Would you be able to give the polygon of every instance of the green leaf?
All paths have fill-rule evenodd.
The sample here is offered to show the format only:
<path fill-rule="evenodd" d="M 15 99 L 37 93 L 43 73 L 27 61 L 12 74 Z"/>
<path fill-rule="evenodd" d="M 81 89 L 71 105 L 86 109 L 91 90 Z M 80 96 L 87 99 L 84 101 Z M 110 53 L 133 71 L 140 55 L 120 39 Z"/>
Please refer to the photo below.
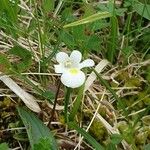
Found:
<path fill-rule="evenodd" d="M 34 150 L 34 145 L 39 143 L 41 139 L 41 138 L 46 139 L 47 139 L 50 144 L 50 145 L 49 149 L 52 150 L 58 150 L 57 145 L 52 133 L 50 131 L 48 127 L 44 125 L 44 123 L 40 120 L 31 112 L 26 110 L 26 109 L 19 107 L 17 109 L 22 120 L 26 128 L 29 139 L 31 146 L 32 150 Z"/>
<path fill-rule="evenodd" d="M 54 7 L 54 0 L 43 0 L 42 2 L 42 6 L 45 12 L 48 12 L 53 11 Z"/>
<path fill-rule="evenodd" d="M 5 143 L 1 143 L 0 146 L 0 150 L 9 150 L 9 148 L 7 144 Z"/>
<path fill-rule="evenodd" d="M 144 150 L 150 150 L 150 144 L 148 144 L 144 146 Z"/>
<path fill-rule="evenodd" d="M 76 45 L 74 37 L 68 32 L 67 31 L 63 31 L 61 32 L 59 38 L 60 36 L 60 40 L 61 40 L 70 48 L 74 48 L 75 44 Z"/>
<path fill-rule="evenodd" d="M 85 18 L 71 23 L 66 25 L 64 25 L 64 28 L 75 26 L 82 25 L 80 24 L 85 24 L 93 22 L 97 20 L 110 17 L 112 15 L 108 12 L 99 12 L 97 13 L 92 15 Z"/>
<path fill-rule="evenodd" d="M 5 31 L 5 32 L 10 34 L 13 35 L 14 38 L 17 38 L 18 35 L 17 34 L 18 30 L 16 30 L 18 25 L 18 7 L 19 9 L 18 4 L 18 0 L 12 0 L 14 1 L 6 0 L 1 0 L 0 3 L 0 27 L 2 27 Z"/>
<path fill-rule="evenodd" d="M 111 137 L 111 143 L 113 143 L 115 145 L 119 144 L 123 139 L 121 135 L 117 134 L 112 134 Z"/>
<path fill-rule="evenodd" d="M 142 4 L 141 2 L 135 2 L 133 5 L 134 10 L 140 15 L 145 18 L 149 20 L 150 20 L 150 5 L 146 4 Z"/>
<path fill-rule="evenodd" d="M 4 54 L 0 54 L 0 72 L 8 73 L 10 68 L 11 68 L 11 65 L 8 59 Z"/>
<path fill-rule="evenodd" d="M 53 92 L 49 91 L 45 91 L 42 93 L 42 97 L 43 95 L 44 97 L 52 102 L 53 98 L 54 100 L 55 94 Z"/>
<path fill-rule="evenodd" d="M 108 145 L 107 143 L 106 150 L 117 150 L 114 144 L 110 143 Z"/>
<path fill-rule="evenodd" d="M 75 20 L 75 17 L 73 15 L 73 11 L 71 7 L 65 7 L 63 11 L 62 9 L 61 18 L 62 23 L 63 22 L 67 22 L 65 23 L 70 22 L 71 22 Z"/>
<path fill-rule="evenodd" d="M 20 57 L 21 60 L 20 61 L 18 64 L 14 63 L 13 65 L 16 70 L 16 71 L 21 72 L 22 72 L 28 69 L 30 66 L 32 62 L 32 57 L 31 52 L 19 46 L 14 46 L 13 48 L 9 50 L 9 53 Z"/>
<path fill-rule="evenodd" d="M 99 37 L 96 35 L 91 35 L 87 41 L 86 48 L 87 49 L 89 50 L 93 50 L 98 51 L 100 48 L 100 42 L 101 42 Z"/>
<path fill-rule="evenodd" d="M 34 150 L 52 150 L 50 148 L 51 146 L 49 142 L 49 139 L 47 138 L 42 138 L 38 141 L 40 142 L 34 145 Z"/>
<path fill-rule="evenodd" d="M 6 0 L 1 0 L 1 4 L 2 10 L 0 11 L 4 10 L 3 11 L 7 16 L 8 18 L 12 23 L 17 22 L 17 5 L 18 5 L 17 1 L 14 1 L 14 3 L 10 2 L 12 1 Z"/>
<path fill-rule="evenodd" d="M 78 44 L 80 41 L 82 43 L 87 37 L 86 38 L 85 31 L 86 29 L 84 25 L 79 25 L 81 26 L 77 26 L 70 28 L 71 30 L 72 35 L 76 42 L 77 40 Z"/>
<path fill-rule="evenodd" d="M 69 127 L 74 129 L 84 137 L 96 150 L 104 150 L 104 149 L 93 137 L 84 130 L 77 125 L 77 124 L 73 122 L 70 122 L 68 123 Z"/>

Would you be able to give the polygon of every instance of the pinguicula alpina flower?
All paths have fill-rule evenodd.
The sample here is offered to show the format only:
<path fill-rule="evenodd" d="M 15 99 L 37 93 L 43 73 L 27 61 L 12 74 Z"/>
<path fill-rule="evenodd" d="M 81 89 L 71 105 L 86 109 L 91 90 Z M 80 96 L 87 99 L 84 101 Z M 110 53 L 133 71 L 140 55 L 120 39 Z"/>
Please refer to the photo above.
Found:
<path fill-rule="evenodd" d="M 61 76 L 61 81 L 64 85 L 68 87 L 75 88 L 79 87 L 84 83 L 85 79 L 85 75 L 83 71 L 80 70 L 85 67 L 90 67 L 94 66 L 94 61 L 91 59 L 87 59 L 82 62 L 81 63 L 82 55 L 80 51 L 75 50 L 73 50 L 69 57 L 68 54 L 64 52 L 60 52 L 56 54 L 56 59 L 59 64 L 58 65 L 54 65 L 55 71 L 57 73 L 63 74 Z"/>

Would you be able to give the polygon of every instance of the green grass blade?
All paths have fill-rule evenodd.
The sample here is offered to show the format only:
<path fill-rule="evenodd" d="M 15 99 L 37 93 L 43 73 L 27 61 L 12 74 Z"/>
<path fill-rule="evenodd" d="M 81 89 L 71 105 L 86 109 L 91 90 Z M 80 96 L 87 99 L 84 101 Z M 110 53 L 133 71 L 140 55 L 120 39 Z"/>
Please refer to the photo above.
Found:
<path fill-rule="evenodd" d="M 118 102 L 118 104 L 123 111 L 124 111 L 125 115 L 127 115 L 127 112 L 124 105 L 121 101 L 120 99 L 114 91 L 113 89 L 112 91 L 112 89 L 109 85 L 107 81 L 103 79 L 99 73 L 94 69 L 93 70 L 97 77 L 100 83 L 106 87 L 106 89 L 108 89 L 113 96 Z"/>
<path fill-rule="evenodd" d="M 99 12 L 97 13 L 92 15 L 80 20 L 70 23 L 66 25 L 64 25 L 64 28 L 76 26 L 89 23 L 93 22 L 97 20 L 110 17 L 112 15 L 108 12 Z"/>
<path fill-rule="evenodd" d="M 73 122 L 70 122 L 68 123 L 69 127 L 74 129 L 84 137 L 96 150 L 104 150 L 104 149 L 93 137 L 84 130 L 77 125 L 77 124 Z"/>
<path fill-rule="evenodd" d="M 116 54 L 117 48 L 116 50 L 117 46 L 117 42 L 118 30 L 118 21 L 116 16 L 112 16 L 110 19 L 111 28 L 110 39 L 109 43 L 108 44 L 108 51 L 107 55 L 108 59 L 111 63 L 114 63 L 114 59 Z"/>
<path fill-rule="evenodd" d="M 69 117 L 69 121 L 73 121 L 76 114 L 77 114 L 78 110 L 80 107 L 81 101 L 83 96 L 84 86 L 82 86 L 79 88 L 79 92 L 78 92 L 76 100 L 73 105 L 72 111 L 70 113 Z"/>
<path fill-rule="evenodd" d="M 64 112 L 65 122 L 68 122 L 68 107 L 71 93 L 72 89 L 71 88 L 67 88 L 65 95 L 64 106 Z"/>
<path fill-rule="evenodd" d="M 15 6 L 13 6 L 12 2 L 11 2 L 8 0 L 1 0 L 1 5 L 4 11 L 5 10 L 7 12 L 8 18 L 8 20 L 9 18 L 12 23 L 16 23 L 18 19 L 17 16 L 17 9 L 18 5 L 17 7 L 17 2 L 15 2 Z"/>

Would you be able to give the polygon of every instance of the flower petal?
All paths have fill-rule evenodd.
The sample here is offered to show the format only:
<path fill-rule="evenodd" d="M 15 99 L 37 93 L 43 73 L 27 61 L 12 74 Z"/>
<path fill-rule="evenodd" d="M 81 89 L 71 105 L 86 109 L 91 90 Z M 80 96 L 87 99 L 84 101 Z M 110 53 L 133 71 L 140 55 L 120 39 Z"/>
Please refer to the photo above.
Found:
<path fill-rule="evenodd" d="M 91 67 L 95 65 L 94 61 L 91 59 L 87 59 L 85 60 L 81 63 L 79 65 L 79 69 L 81 69 L 85 67 Z"/>
<path fill-rule="evenodd" d="M 55 71 L 57 73 L 64 73 L 65 69 L 61 64 L 57 65 L 54 65 Z"/>
<path fill-rule="evenodd" d="M 79 87 L 84 83 L 85 79 L 85 74 L 81 71 L 79 69 L 77 74 L 73 74 L 68 71 L 62 74 L 61 78 L 61 82 L 66 86 L 68 87 L 75 88 Z"/>
<path fill-rule="evenodd" d="M 63 52 L 60 52 L 56 54 L 56 58 L 57 62 L 62 63 L 66 61 L 66 59 L 67 61 L 69 57 L 67 53 Z"/>
<path fill-rule="evenodd" d="M 82 57 L 82 55 L 80 51 L 74 50 L 73 50 L 70 56 L 70 59 L 74 62 L 72 63 L 77 63 L 77 64 L 81 61 Z"/>

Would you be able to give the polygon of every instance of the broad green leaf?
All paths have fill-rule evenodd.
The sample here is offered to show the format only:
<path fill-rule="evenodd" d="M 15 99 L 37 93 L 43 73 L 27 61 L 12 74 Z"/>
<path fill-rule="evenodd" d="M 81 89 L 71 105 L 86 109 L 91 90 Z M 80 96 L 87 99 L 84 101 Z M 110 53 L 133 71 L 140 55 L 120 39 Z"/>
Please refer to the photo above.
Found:
<path fill-rule="evenodd" d="M 61 40 L 70 48 L 74 48 L 75 44 L 76 45 L 74 37 L 68 32 L 67 31 L 63 31 L 61 32 L 59 38 L 60 36 L 60 40 Z"/>
<path fill-rule="evenodd" d="M 91 50 L 93 50 L 98 51 L 100 48 L 100 42 L 101 44 L 100 38 L 96 35 L 91 35 L 90 37 L 89 35 L 89 39 L 85 42 L 87 42 L 86 45 L 86 49 Z"/>
<path fill-rule="evenodd" d="M 145 18 L 149 20 L 150 20 L 150 5 L 146 4 L 143 4 L 139 2 L 135 2 L 133 5 L 134 10 L 140 15 Z"/>
<path fill-rule="evenodd" d="M 92 15 L 80 20 L 74 22 L 66 25 L 64 25 L 64 28 L 75 26 L 79 26 L 78 25 L 90 23 L 100 19 L 111 17 L 111 14 L 108 12 L 99 12 L 97 13 Z"/>
<path fill-rule="evenodd" d="M 77 26 L 70 28 L 71 30 L 72 35 L 76 42 L 77 40 L 78 44 L 79 42 L 83 43 L 84 39 L 85 41 L 87 37 L 85 34 L 85 31 L 86 29 L 84 25 L 79 25 L 81 26 Z"/>
<path fill-rule="evenodd" d="M 61 21 L 63 22 L 67 22 L 65 23 L 69 22 L 67 23 L 74 21 L 75 19 L 75 17 L 73 15 L 73 11 L 71 7 L 66 7 L 66 9 L 65 7 L 63 11 L 62 9 L 61 16 Z"/>
<path fill-rule="evenodd" d="M 53 100 L 55 96 L 53 92 L 49 91 L 45 91 L 42 93 L 42 97 L 43 96 L 47 99 L 52 101 L 52 98 Z"/>
<path fill-rule="evenodd" d="M 30 52 L 27 50 L 19 46 L 14 46 L 13 48 L 9 50 L 9 53 L 20 57 L 20 59 L 21 59 L 19 63 L 15 64 L 17 63 L 13 64 L 15 68 L 18 72 L 22 72 L 28 69 L 30 66 L 32 62 L 32 57 L 31 52 Z"/>
<path fill-rule="evenodd" d="M 150 144 L 146 144 L 148 145 L 145 145 L 144 150 L 150 150 Z"/>
<path fill-rule="evenodd" d="M 11 65 L 8 59 L 4 54 L 0 54 L 0 72 L 3 72 L 8 73 L 10 68 L 11 68 Z"/>
<path fill-rule="evenodd" d="M 31 112 L 23 108 L 19 107 L 17 109 L 22 120 L 26 128 L 29 139 L 31 146 L 32 150 L 34 150 L 34 146 L 35 144 L 39 144 L 41 139 L 44 138 L 42 139 L 47 139 L 50 144 L 50 145 L 49 149 L 52 150 L 58 150 L 57 145 L 52 133 L 50 131 L 48 127 L 44 125 L 44 123 L 40 120 Z"/>
<path fill-rule="evenodd" d="M 51 146 L 49 142 L 49 139 L 47 138 L 42 138 L 38 141 L 40 142 L 34 145 L 34 150 L 52 150 L 50 148 Z"/>
<path fill-rule="evenodd" d="M 43 0 L 42 3 L 43 8 L 45 12 L 48 12 L 53 11 L 54 7 L 54 0 Z"/>
<path fill-rule="evenodd" d="M 0 150 L 9 150 L 9 148 L 7 144 L 5 143 L 1 143 L 0 146 Z"/>
<path fill-rule="evenodd" d="M 74 129 L 84 137 L 96 150 L 104 150 L 104 149 L 93 137 L 84 130 L 77 125 L 77 124 L 73 122 L 70 122 L 68 123 L 69 127 Z"/>
<path fill-rule="evenodd" d="M 119 144 L 123 139 L 121 135 L 117 134 L 112 134 L 111 137 L 111 143 L 113 143 L 115 145 Z"/>
<path fill-rule="evenodd" d="M 114 6 L 113 1 L 111 1 L 108 3 L 106 4 L 108 5 L 104 4 L 101 3 L 97 6 L 100 11 L 107 11 L 111 13 L 113 13 L 113 10 L 117 16 L 123 16 L 124 14 L 127 10 L 126 8 L 117 8 L 113 9 L 113 4 Z"/>

